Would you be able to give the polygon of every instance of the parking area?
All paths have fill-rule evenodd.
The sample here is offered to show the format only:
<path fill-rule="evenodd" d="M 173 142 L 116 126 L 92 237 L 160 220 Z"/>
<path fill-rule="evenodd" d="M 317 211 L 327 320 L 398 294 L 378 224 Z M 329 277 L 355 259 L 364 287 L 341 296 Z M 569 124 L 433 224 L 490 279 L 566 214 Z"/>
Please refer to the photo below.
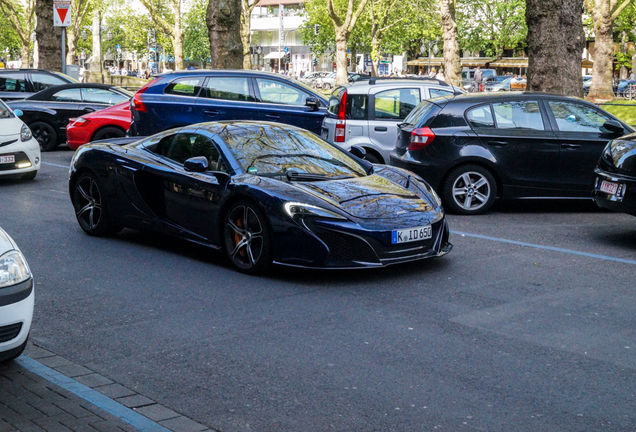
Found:
<path fill-rule="evenodd" d="M 454 250 L 445 257 L 374 270 L 346 271 L 305 271 L 277 267 L 267 276 L 255 277 L 236 273 L 220 253 L 172 238 L 128 230 L 108 239 L 85 236 L 75 220 L 68 195 L 68 165 L 74 152 L 61 148 L 42 155 L 44 164 L 34 182 L 0 181 L 0 225 L 17 241 L 28 260 L 36 280 L 36 306 L 31 339 L 35 344 L 192 420 L 204 428 L 221 431 L 351 431 L 482 430 L 495 431 L 590 430 L 632 431 L 636 422 L 633 383 L 636 376 L 636 319 L 636 217 L 598 210 L 591 201 L 525 201 L 500 204 L 484 216 L 448 216 Z"/>

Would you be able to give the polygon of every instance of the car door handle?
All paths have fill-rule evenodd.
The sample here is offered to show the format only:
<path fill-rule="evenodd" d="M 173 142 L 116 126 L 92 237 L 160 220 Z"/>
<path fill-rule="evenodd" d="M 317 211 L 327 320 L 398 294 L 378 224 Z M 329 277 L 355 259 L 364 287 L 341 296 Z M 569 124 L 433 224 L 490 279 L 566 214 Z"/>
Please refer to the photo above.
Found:
<path fill-rule="evenodd" d="M 499 148 L 508 146 L 509 144 L 508 142 L 502 141 L 488 141 L 488 144 L 494 147 L 499 147 Z"/>
<path fill-rule="evenodd" d="M 566 148 L 572 148 L 570 149 L 580 148 L 581 146 L 580 144 L 570 143 L 561 143 L 561 147 Z"/>
<path fill-rule="evenodd" d="M 374 130 L 380 132 L 386 132 L 388 130 L 387 127 L 375 127 Z"/>
<path fill-rule="evenodd" d="M 276 115 L 266 115 L 265 117 L 272 120 L 276 120 L 280 119 L 280 116 Z"/>
<path fill-rule="evenodd" d="M 204 110 L 203 112 L 208 115 L 212 116 L 216 116 L 220 113 L 218 111 L 212 110 Z"/>
<path fill-rule="evenodd" d="M 82 109 L 86 112 L 94 112 L 95 110 L 94 108 L 86 107 L 85 107 Z"/>

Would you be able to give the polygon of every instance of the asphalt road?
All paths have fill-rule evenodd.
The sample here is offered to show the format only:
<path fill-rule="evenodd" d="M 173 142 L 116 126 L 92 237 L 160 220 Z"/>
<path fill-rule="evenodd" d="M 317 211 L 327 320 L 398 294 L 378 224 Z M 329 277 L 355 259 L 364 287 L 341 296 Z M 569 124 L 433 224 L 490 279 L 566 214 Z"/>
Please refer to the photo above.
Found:
<path fill-rule="evenodd" d="M 73 153 L 63 149 L 43 155 L 45 164 L 34 182 L 0 181 L 0 224 L 20 244 L 36 277 L 36 310 L 31 339 L 45 348 L 96 371 L 211 428 L 222 432 L 245 431 L 632 431 L 636 429 L 636 217 L 599 211 L 591 203 L 527 202 L 500 205 L 490 214 L 479 217 L 449 216 L 454 249 L 447 257 L 370 271 L 304 271 L 276 268 L 268 277 L 248 277 L 233 270 L 220 253 L 160 235 L 127 230 L 112 238 L 93 238 L 84 234 L 76 223 L 67 190 L 68 165 Z M 504 240 L 528 243 L 524 247 Z"/>

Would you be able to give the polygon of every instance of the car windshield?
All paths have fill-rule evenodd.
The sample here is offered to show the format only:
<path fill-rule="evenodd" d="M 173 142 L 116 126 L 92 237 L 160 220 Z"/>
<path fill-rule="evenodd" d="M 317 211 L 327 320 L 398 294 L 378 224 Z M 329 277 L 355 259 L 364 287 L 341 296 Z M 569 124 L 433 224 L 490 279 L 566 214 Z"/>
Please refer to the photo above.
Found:
<path fill-rule="evenodd" d="M 60 72 L 52 72 L 55 74 L 61 77 L 62 77 L 70 83 L 78 83 L 80 82 L 76 79 L 70 76 Z"/>
<path fill-rule="evenodd" d="M 2 100 L 0 100 L 0 119 L 12 118 L 15 115 L 12 112 Z"/>
<path fill-rule="evenodd" d="M 309 131 L 292 129 L 284 125 L 266 125 L 246 123 L 239 124 L 227 124 L 218 132 L 243 170 L 250 174 L 262 176 L 284 176 L 291 172 L 310 174 L 327 178 L 361 177 L 366 175 L 365 170 L 352 158 L 342 151 L 327 143 Z"/>
<path fill-rule="evenodd" d="M 510 83 L 512 79 L 513 78 L 508 78 L 504 80 L 499 83 L 497 83 L 497 85 L 504 86 Z"/>

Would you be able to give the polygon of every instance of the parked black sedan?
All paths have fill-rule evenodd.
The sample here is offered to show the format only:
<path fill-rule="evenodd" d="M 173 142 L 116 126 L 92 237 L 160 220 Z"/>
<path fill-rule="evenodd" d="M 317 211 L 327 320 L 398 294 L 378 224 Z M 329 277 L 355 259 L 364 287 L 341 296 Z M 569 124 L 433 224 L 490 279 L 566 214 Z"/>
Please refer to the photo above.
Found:
<path fill-rule="evenodd" d="M 607 145 L 602 154 L 595 171 L 597 175 L 593 194 L 596 202 L 599 207 L 629 214 L 636 216 L 636 134 L 631 134 L 612 141 Z"/>
<path fill-rule="evenodd" d="M 486 212 L 498 197 L 505 199 L 550 198 L 591 198 L 596 162 L 608 141 L 634 131 L 631 127 L 591 103 L 575 98 L 532 92 L 507 92 L 503 94 L 462 95 L 452 99 L 438 98 L 422 102 L 402 123 L 396 151 L 391 155 L 391 164 L 413 171 L 421 176 L 439 192 L 446 208 L 450 211 L 461 214 L 478 214 Z"/>
<path fill-rule="evenodd" d="M 90 235 L 104 235 L 116 232 L 123 227 L 160 231 L 225 251 L 234 266 L 245 273 L 257 273 L 265 270 L 271 262 L 291 266 L 321 268 L 351 268 L 374 267 L 443 255 L 450 252 L 449 231 L 439 199 L 429 186 L 417 176 L 397 168 L 371 164 L 363 159 L 363 150 L 355 147 L 356 157 L 326 142 L 308 130 L 278 123 L 237 121 L 198 124 L 164 132 L 137 141 L 133 138 L 122 138 L 80 147 L 72 159 L 69 189 L 79 226 Z"/>
<path fill-rule="evenodd" d="M 51 87 L 41 91 L 25 99 L 7 103 L 13 109 L 20 109 L 23 113 L 22 119 L 30 128 L 34 137 L 39 141 L 42 152 L 54 149 L 57 145 L 66 141 L 66 127 L 70 118 L 75 118 L 87 113 L 103 109 L 131 99 L 133 94 L 113 85 L 77 83 L 79 84 L 68 84 Z"/>

